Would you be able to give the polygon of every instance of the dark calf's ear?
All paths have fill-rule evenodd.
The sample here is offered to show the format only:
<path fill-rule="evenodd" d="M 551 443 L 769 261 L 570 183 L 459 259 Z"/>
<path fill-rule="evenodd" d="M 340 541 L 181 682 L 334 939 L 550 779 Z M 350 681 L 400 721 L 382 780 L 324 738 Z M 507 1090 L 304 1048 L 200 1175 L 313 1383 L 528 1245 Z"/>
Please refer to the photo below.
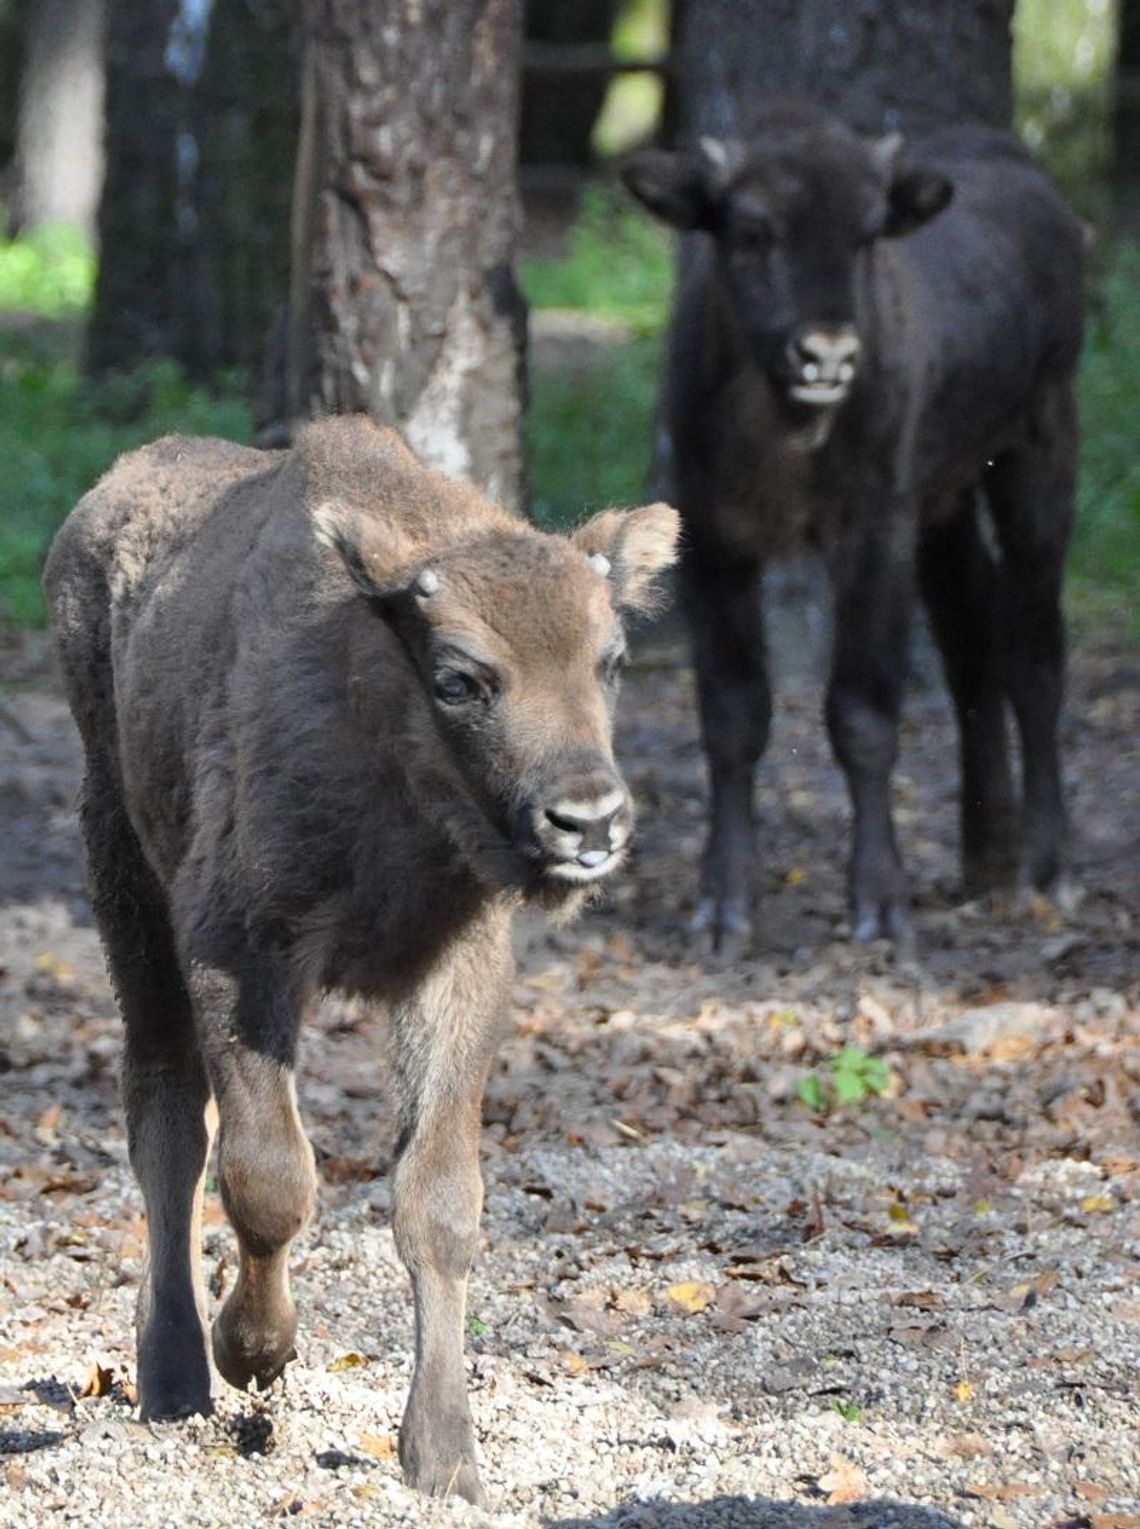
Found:
<path fill-rule="evenodd" d="M 680 523 L 678 512 L 669 505 L 658 503 L 628 511 L 608 510 L 595 516 L 573 533 L 572 541 L 612 583 L 614 605 L 622 609 L 642 613 L 652 612 L 658 604 L 657 575 L 674 563 L 677 557 Z"/>
<path fill-rule="evenodd" d="M 710 228 L 714 220 L 715 194 L 709 176 L 710 163 L 706 163 L 706 156 L 647 149 L 631 155 L 621 167 L 620 176 L 628 190 L 660 219 L 683 231 Z"/>
<path fill-rule="evenodd" d="M 953 183 L 944 175 L 920 165 L 902 165 L 896 170 L 888 189 L 888 210 L 883 232 L 887 237 L 897 237 L 913 231 L 942 211 L 953 198 Z"/>

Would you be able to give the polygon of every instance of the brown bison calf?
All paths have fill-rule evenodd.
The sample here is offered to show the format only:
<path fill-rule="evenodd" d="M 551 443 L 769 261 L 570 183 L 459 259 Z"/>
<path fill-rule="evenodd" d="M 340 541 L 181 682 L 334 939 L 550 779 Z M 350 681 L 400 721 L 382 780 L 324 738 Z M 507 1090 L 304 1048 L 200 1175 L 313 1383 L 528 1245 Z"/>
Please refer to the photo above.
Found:
<path fill-rule="evenodd" d="M 416 1364 L 399 1443 L 407 1478 L 429 1492 L 481 1496 L 461 1356 L 465 1293 L 482 1200 L 476 1148 L 482 1090 L 510 986 L 510 915 L 524 902 L 566 911 L 620 863 L 631 828 L 631 805 L 611 752 L 612 703 L 623 650 L 621 611 L 647 605 L 654 575 L 673 559 L 677 518 L 665 505 L 598 515 L 569 539 L 538 533 L 469 490 L 424 469 L 396 436 L 356 418 L 311 425 L 285 457 L 211 440 L 167 439 L 122 459 L 76 509 L 54 543 L 45 576 L 70 700 L 87 753 L 82 812 L 95 910 L 126 1024 L 125 1092 L 131 1159 L 146 1198 L 151 1262 L 138 1313 L 138 1396 L 146 1420 L 210 1411 L 211 1376 L 198 1252 L 199 1205 L 209 1145 L 206 1106 L 217 1103 L 220 1192 L 240 1243 L 240 1275 L 213 1328 L 213 1361 L 229 1383 L 268 1385 L 293 1355 L 296 1316 L 286 1268 L 290 1245 L 314 1209 L 314 1160 L 297 1115 L 293 1067 L 301 1019 L 328 988 L 386 1002 L 390 1012 L 390 1070 L 400 1130 L 394 1181 L 394 1237 L 415 1289 Z"/>

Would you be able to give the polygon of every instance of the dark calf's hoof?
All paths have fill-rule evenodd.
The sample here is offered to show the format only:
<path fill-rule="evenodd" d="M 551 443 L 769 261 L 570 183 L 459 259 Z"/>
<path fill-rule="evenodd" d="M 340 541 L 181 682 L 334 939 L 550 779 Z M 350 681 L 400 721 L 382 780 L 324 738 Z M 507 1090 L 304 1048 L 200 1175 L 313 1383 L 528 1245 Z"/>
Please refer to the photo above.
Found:
<path fill-rule="evenodd" d="M 486 1506 L 486 1498 L 481 1486 L 476 1465 L 473 1431 L 469 1418 L 452 1416 L 433 1420 L 425 1413 L 408 1410 L 401 1425 L 399 1440 L 399 1457 L 407 1483 L 430 1496 L 458 1496 L 477 1506 Z"/>
<path fill-rule="evenodd" d="M 241 1308 L 232 1309 L 232 1301 L 226 1304 L 213 1325 L 212 1342 L 214 1360 L 220 1374 L 231 1385 L 242 1391 L 248 1390 L 251 1380 L 263 1391 L 282 1373 L 288 1362 L 296 1357 L 295 1341 L 297 1321 L 294 1310 L 282 1311 L 272 1323 L 251 1322 Z"/>
<path fill-rule="evenodd" d="M 207 1416 L 212 1413 L 211 1378 L 204 1327 L 195 1312 L 150 1316 L 139 1328 L 137 1382 L 141 1422 L 176 1420 L 196 1415 Z"/>
<path fill-rule="evenodd" d="M 898 958 L 909 961 L 915 959 L 916 949 L 915 938 L 908 908 L 903 899 L 892 899 L 871 904 L 860 903 L 853 908 L 851 918 L 853 940 L 857 943 L 869 943 L 882 938 L 893 943 Z"/>
<path fill-rule="evenodd" d="M 741 898 L 719 898 L 715 896 L 703 896 L 699 902 L 689 923 L 689 932 L 700 940 L 711 959 L 710 965 L 725 967 L 735 964 L 745 957 L 752 945 L 754 931 L 745 900 Z"/>

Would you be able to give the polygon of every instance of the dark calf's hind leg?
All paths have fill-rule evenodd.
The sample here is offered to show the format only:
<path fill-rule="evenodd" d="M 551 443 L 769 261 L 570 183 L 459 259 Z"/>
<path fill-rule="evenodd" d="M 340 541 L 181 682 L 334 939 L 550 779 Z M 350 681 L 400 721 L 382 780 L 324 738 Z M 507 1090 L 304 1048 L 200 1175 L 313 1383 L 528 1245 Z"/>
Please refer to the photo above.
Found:
<path fill-rule="evenodd" d="M 399 1455 L 411 1485 L 433 1495 L 457 1494 L 476 1504 L 483 1502 L 464 1372 L 463 1343 L 467 1279 L 477 1242 L 482 1199 L 478 1154 L 481 1102 L 489 1062 L 507 996 L 510 958 L 506 926 L 451 952 L 411 1000 L 397 1007 L 392 1020 L 391 1059 L 401 1141 L 394 1176 L 394 1232 L 398 1251 L 412 1279 L 416 1330 L 415 1371 L 400 1431 Z"/>
<path fill-rule="evenodd" d="M 968 494 L 951 520 L 924 531 L 918 555 L 921 587 L 958 719 L 961 775 L 960 792 L 962 881 L 966 895 L 973 897 L 998 888 L 1012 886 L 1016 875 L 1016 805 L 1008 759 L 998 600 L 998 568 L 980 533 L 976 494 Z"/>
<path fill-rule="evenodd" d="M 905 878 L 892 823 L 891 774 L 896 757 L 901 698 L 908 667 L 914 577 L 913 552 L 909 529 L 914 520 L 904 512 L 893 524 L 885 516 L 877 537 L 844 542 L 837 550 L 830 567 L 834 596 L 834 654 L 826 704 L 827 725 L 835 754 L 845 774 L 853 811 L 853 838 L 849 869 L 849 895 L 853 938 L 859 942 L 888 937 L 905 953 L 912 943 Z"/>
<path fill-rule="evenodd" d="M 289 1283 L 288 1258 L 291 1243 L 310 1218 L 315 1204 L 316 1179 L 312 1151 L 300 1125 L 295 1093 L 294 1068 L 297 1035 L 304 1001 L 277 958 L 249 951 L 240 936 L 220 943 L 215 932 L 206 944 L 192 937 L 187 950 L 191 992 L 218 1110 L 218 1178 L 223 1204 L 239 1241 L 239 1274 L 213 1329 L 213 1355 L 219 1371 L 228 1382 L 244 1391 L 252 1380 L 263 1389 L 277 1377 L 294 1354 L 297 1317 Z"/>
<path fill-rule="evenodd" d="M 165 898 L 126 815 L 114 766 L 89 750 L 82 810 L 94 909 L 125 1022 L 124 1092 L 131 1162 L 143 1192 L 148 1225 L 149 1265 L 140 1295 L 137 1326 L 139 1402 L 143 1420 L 174 1418 L 211 1411 L 211 1388 L 200 1265 L 200 1208 L 209 1135 L 204 1116 L 210 1091 L 193 1029 L 191 1006 L 179 966 Z"/>
<path fill-rule="evenodd" d="M 1020 878 L 1023 886 L 1048 890 L 1062 871 L 1066 828 L 1059 755 L 1058 729 L 1064 682 L 1064 629 L 1060 600 L 1064 561 L 1070 534 L 1075 483 L 1076 427 L 1072 392 L 1065 386 L 1046 398 L 1032 439 L 996 461 L 986 476 L 986 487 L 1003 556 L 1000 594 L 1001 636 L 1008 693 L 1014 709 L 1022 745 L 1023 790 Z"/>
<path fill-rule="evenodd" d="M 681 581 L 692 637 L 704 748 L 708 764 L 711 800 L 709 832 L 702 867 L 701 896 L 692 924 L 694 932 L 709 934 L 714 949 L 727 957 L 736 954 L 750 937 L 754 858 L 753 786 L 756 767 L 767 745 L 772 709 L 760 599 L 762 568 L 757 562 L 719 559 L 690 546 L 682 559 Z"/>

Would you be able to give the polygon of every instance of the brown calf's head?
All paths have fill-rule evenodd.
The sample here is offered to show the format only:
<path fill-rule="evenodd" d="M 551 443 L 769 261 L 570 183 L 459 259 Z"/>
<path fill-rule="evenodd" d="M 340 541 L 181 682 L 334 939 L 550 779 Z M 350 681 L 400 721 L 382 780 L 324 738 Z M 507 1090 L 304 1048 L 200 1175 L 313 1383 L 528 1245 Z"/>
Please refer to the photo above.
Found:
<path fill-rule="evenodd" d="M 654 576 L 674 560 L 679 520 L 665 504 L 600 514 L 569 537 L 547 535 L 513 523 L 498 525 L 391 574 L 379 574 L 380 559 L 370 556 L 369 544 L 381 528 L 373 518 L 326 504 L 314 513 L 320 537 L 338 551 L 372 614 L 397 634 L 411 663 L 422 701 L 409 776 L 481 880 L 518 889 L 549 907 L 565 903 L 619 865 L 632 828 L 632 804 L 611 752 L 613 707 L 625 651 L 622 614 L 652 606 Z"/>
<path fill-rule="evenodd" d="M 907 234 L 938 213 L 951 200 L 952 184 L 936 171 L 901 160 L 901 135 L 865 140 L 815 108 L 792 102 L 774 104 L 761 115 L 755 135 L 743 144 L 704 138 L 697 150 L 675 154 L 649 149 L 629 158 L 622 175 L 630 191 L 660 218 L 682 230 L 703 230 L 714 237 L 729 303 L 752 356 L 782 400 L 796 407 L 831 407 L 844 401 L 857 374 L 863 341 L 856 324 L 856 291 L 860 267 L 876 240 Z"/>

